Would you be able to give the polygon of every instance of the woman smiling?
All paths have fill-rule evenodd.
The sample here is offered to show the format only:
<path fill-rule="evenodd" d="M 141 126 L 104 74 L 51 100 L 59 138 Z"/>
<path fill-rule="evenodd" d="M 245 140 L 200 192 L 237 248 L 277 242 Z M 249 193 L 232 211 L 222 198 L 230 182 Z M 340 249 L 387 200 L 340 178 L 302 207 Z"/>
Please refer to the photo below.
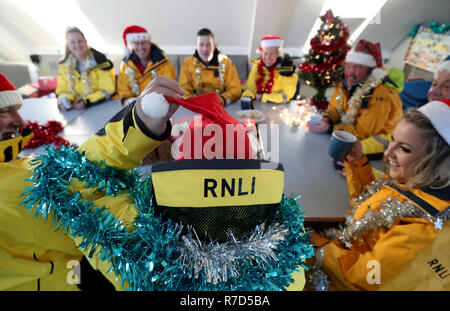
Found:
<path fill-rule="evenodd" d="M 450 122 L 450 100 L 431 102 L 416 110 L 407 111 L 395 129 L 392 141 L 384 154 L 389 163 L 389 177 L 381 179 L 374 180 L 371 167 L 358 142 L 350 155 L 346 159 L 345 164 L 349 193 L 355 208 L 348 217 L 342 230 L 327 230 L 324 236 L 313 233 L 312 240 L 319 247 L 316 253 L 316 267 L 321 266 L 331 279 L 330 289 L 374 290 L 450 290 L 450 255 L 448 248 L 450 241 L 450 225 L 447 221 L 450 217 Z M 312 283 L 324 285 L 323 280 L 316 278 Z"/>
<path fill-rule="evenodd" d="M 66 52 L 59 64 L 58 83 L 56 90 L 58 98 L 58 107 L 63 110 L 80 109 L 94 105 L 109 99 L 115 94 L 115 74 L 113 68 L 113 63 L 107 59 L 105 55 L 88 46 L 87 41 L 83 33 L 76 27 L 69 27 L 66 31 Z"/>

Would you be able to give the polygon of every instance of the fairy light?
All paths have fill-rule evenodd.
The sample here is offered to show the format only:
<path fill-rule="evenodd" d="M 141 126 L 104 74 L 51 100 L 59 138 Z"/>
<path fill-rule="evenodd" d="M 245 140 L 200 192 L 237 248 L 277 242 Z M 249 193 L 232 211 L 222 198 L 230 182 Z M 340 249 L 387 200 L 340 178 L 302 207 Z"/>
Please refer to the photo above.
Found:
<path fill-rule="evenodd" d="M 300 101 L 293 101 L 298 103 L 290 110 L 286 108 L 282 108 L 279 114 L 280 119 L 289 127 L 298 127 L 305 128 L 310 120 L 312 115 L 318 114 L 317 108 L 315 106 L 311 105 L 309 100 L 307 101 L 304 100 Z M 273 106 L 272 110 L 277 110 L 277 108 Z"/>

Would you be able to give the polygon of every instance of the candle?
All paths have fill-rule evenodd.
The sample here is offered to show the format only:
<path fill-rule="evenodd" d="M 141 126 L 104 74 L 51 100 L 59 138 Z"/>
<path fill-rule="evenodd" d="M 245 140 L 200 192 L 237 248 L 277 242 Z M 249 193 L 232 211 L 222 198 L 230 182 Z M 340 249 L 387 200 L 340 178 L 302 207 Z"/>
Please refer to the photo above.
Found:
<path fill-rule="evenodd" d="M 244 120 L 243 124 L 245 129 L 248 131 L 252 130 L 255 127 L 256 123 L 254 120 L 247 118 L 248 119 Z"/>

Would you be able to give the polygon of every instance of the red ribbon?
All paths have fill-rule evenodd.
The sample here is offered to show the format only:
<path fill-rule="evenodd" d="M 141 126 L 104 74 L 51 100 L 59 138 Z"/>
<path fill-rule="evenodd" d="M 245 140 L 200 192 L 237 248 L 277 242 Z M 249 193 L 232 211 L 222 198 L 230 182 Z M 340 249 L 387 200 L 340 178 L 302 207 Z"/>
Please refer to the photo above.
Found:
<path fill-rule="evenodd" d="M 72 144 L 57 134 L 63 130 L 62 124 L 58 121 L 50 120 L 45 125 L 41 125 L 37 122 L 27 121 L 27 125 L 26 128 L 30 128 L 34 135 L 32 139 L 24 146 L 25 149 L 30 148 L 36 148 L 42 145 L 54 144 L 58 149 L 61 145 L 68 146 Z"/>

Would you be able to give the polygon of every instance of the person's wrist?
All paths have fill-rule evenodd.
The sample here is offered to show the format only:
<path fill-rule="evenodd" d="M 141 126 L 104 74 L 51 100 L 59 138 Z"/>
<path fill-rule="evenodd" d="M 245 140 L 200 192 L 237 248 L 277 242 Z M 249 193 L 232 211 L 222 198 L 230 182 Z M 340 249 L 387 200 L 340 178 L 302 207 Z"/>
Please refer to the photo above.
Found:
<path fill-rule="evenodd" d="M 369 162 L 367 157 L 365 156 L 367 155 L 362 154 L 360 157 L 347 159 L 345 161 L 352 164 L 353 166 L 357 166 L 361 167 L 365 165 Z"/>

